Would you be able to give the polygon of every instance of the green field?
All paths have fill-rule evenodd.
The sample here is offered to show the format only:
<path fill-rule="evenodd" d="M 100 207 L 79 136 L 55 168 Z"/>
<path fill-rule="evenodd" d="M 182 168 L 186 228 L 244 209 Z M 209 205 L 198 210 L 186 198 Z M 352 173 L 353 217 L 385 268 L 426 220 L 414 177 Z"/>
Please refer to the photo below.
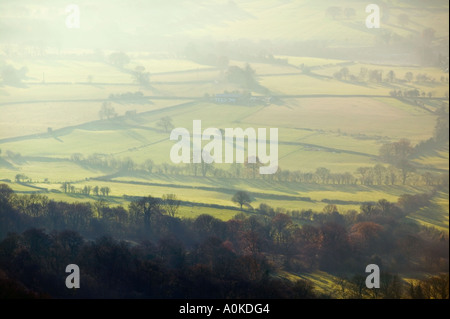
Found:
<path fill-rule="evenodd" d="M 182 200 L 203 204 L 233 205 L 230 199 L 236 190 L 246 190 L 253 195 L 253 208 L 262 203 L 291 210 L 312 209 L 319 211 L 330 201 L 335 201 L 342 213 L 359 207 L 360 203 L 385 199 L 395 203 L 400 195 L 429 192 L 433 188 L 417 178 L 406 185 L 364 185 L 356 184 L 348 185 L 293 182 L 240 176 L 242 178 L 214 176 L 214 169 L 230 172 L 231 164 L 214 164 L 208 176 L 189 176 L 187 163 L 175 166 L 184 173 L 165 171 L 164 165 L 171 164 L 169 154 L 174 143 L 157 122 L 163 117 L 170 117 L 174 127 L 183 127 L 192 132 L 192 120 L 202 119 L 202 128 L 277 127 L 279 135 L 279 166 L 282 172 L 313 173 L 319 168 L 326 168 L 333 174 L 351 173 L 358 180 L 357 168 L 380 165 L 379 150 L 383 144 L 406 138 L 414 145 L 433 137 L 439 107 L 448 103 L 448 72 L 442 68 L 387 56 L 382 59 L 347 57 L 340 50 L 351 48 L 356 50 L 384 46 L 391 53 L 406 43 L 423 40 L 425 27 L 433 27 L 432 44 L 437 47 L 448 39 L 448 12 L 436 8 L 448 8 L 448 4 L 435 2 L 424 5 L 397 1 L 389 6 L 389 15 L 384 17 L 381 30 L 367 29 L 364 25 L 366 4 L 355 1 L 345 1 L 339 4 L 341 11 L 332 17 L 329 8 L 337 4 L 330 1 L 284 1 L 271 0 L 219 3 L 211 6 L 184 3 L 172 8 L 169 19 L 154 12 L 144 25 L 134 25 L 135 21 L 127 21 L 130 30 L 144 30 L 152 35 L 164 25 L 164 37 L 175 39 L 171 44 L 161 45 L 160 40 L 127 52 L 130 61 L 120 66 L 112 64 L 109 56 L 120 49 L 93 50 L 47 46 L 43 55 L 15 55 L 15 46 L 7 47 L 1 57 L 2 64 L 28 68 L 22 85 L 0 85 L 0 178 L 14 181 L 17 174 L 25 174 L 31 181 L 29 185 L 48 189 L 50 198 L 73 200 L 96 200 L 79 194 L 54 193 L 65 180 L 80 188 L 86 185 L 106 185 L 110 187 L 112 204 L 125 203 L 122 196 L 159 196 L 175 192 Z M 448 144 L 415 155 L 412 160 L 417 175 L 427 172 L 434 174 L 448 173 Z M 448 194 L 440 192 L 431 205 L 409 216 L 412 220 L 441 229 L 448 227 Z M 217 104 L 204 97 L 226 92 L 236 91 L 275 97 L 268 105 Z M 117 173 L 117 169 L 87 165 L 70 160 L 74 153 L 86 158 L 94 155 L 107 161 L 133 159 L 137 172 L 119 174 L 113 178 L 104 176 Z M 104 101 L 108 101 L 110 95 L 138 91 L 148 98 L 146 102 L 110 101 L 117 116 L 110 119 L 100 119 L 99 112 Z M 245 68 L 249 63 L 259 88 L 246 88 L 227 79 L 229 67 Z M 405 91 L 414 89 L 420 92 L 420 100 L 390 97 L 392 90 Z M 141 67 L 149 74 L 150 86 L 139 85 L 133 75 Z M 382 71 L 382 82 L 375 82 L 358 76 L 365 70 Z M 191 16 L 184 29 L 177 29 L 171 22 L 186 14 Z M 235 212 L 211 208 L 210 212 L 224 219 L 231 218 Z M 17 192 L 40 191 L 25 184 L 10 183 Z M 189 211 L 183 206 L 183 214 L 195 216 L 210 209 L 199 206 Z M 150 159 L 156 164 L 152 174 L 142 173 L 142 165 Z M 334 74 L 347 67 L 349 78 L 338 79 Z M 1 15 L 7 19 L 14 19 L 15 11 L 5 10 Z M 283 47 L 284 53 L 270 52 L 276 42 Z M 226 61 L 222 66 L 214 65 L 215 59 L 226 57 Z M 385 80 L 391 70 L 395 75 L 395 81 Z M 411 80 L 404 80 L 408 71 L 414 75 Z M 199 40 L 179 44 L 179 39 Z M 429 78 L 425 81 L 417 78 L 421 73 Z M 138 19 L 149 5 L 143 4 Z M 408 21 L 400 21 L 403 14 L 408 14 Z M 97 32 L 88 26 L 82 32 Z M 127 10 L 126 5 L 118 5 L 120 10 Z M 218 41 L 214 42 L 209 38 L 212 33 Z M 25 48 L 33 53 L 34 46 Z"/>
<path fill-rule="evenodd" d="M 2 125 L 0 145 L 4 155 L 8 151 L 21 154 L 21 160 L 5 158 L 7 164 L 0 166 L 0 175 L 13 181 L 16 174 L 22 173 L 42 187 L 57 191 L 63 181 L 69 181 L 79 188 L 101 184 L 110 187 L 112 197 L 152 195 L 158 197 L 173 192 L 183 201 L 230 206 L 234 190 L 245 189 L 253 194 L 252 207 L 258 207 L 262 203 L 291 210 L 312 209 L 320 212 L 327 203 L 322 200 L 336 201 L 341 212 L 359 209 L 359 203 L 384 199 L 395 202 L 400 195 L 427 192 L 428 188 L 420 186 L 319 185 L 258 180 L 226 179 L 207 177 L 194 177 L 156 173 L 149 178 L 136 175 L 119 177 L 123 182 L 86 180 L 113 173 L 112 169 L 98 169 L 77 164 L 69 160 L 72 154 L 79 153 L 86 157 L 95 153 L 111 158 L 123 159 L 132 158 L 138 166 L 150 158 L 157 164 L 170 163 L 169 153 L 173 143 L 157 123 L 162 116 L 171 116 L 174 127 L 184 127 L 192 131 L 192 119 L 202 119 L 202 129 L 209 127 L 279 127 L 279 166 L 284 169 L 313 172 L 320 167 L 325 167 L 336 173 L 355 172 L 358 167 L 376 165 L 379 147 L 384 143 L 406 138 L 415 143 L 432 137 L 436 115 L 424 109 L 393 98 L 349 97 L 286 98 L 280 104 L 245 106 L 200 101 L 184 104 L 187 100 L 155 100 L 148 104 L 112 103 L 119 117 L 101 121 L 98 114 L 102 102 L 78 100 L 83 99 L 105 99 L 112 94 L 140 91 L 124 73 L 109 65 L 95 66 L 91 63 L 65 61 L 59 69 L 61 77 L 58 81 L 83 81 L 81 73 L 90 68 L 107 71 L 109 82 L 128 84 L 110 86 L 96 85 L 97 76 L 90 85 L 73 84 L 63 85 L 31 85 L 27 88 L 2 87 L 5 96 L 3 103 L 32 100 L 49 100 L 45 102 L 2 105 Z M 288 74 L 298 72 L 295 67 L 256 63 L 253 68 L 260 74 L 260 84 L 279 94 L 351 94 L 388 95 L 389 87 L 371 84 L 364 87 L 332 79 L 324 79 L 303 75 Z M 194 82 L 218 79 L 218 71 L 198 71 L 202 66 L 186 61 L 167 60 L 160 63 L 154 59 L 141 59 L 132 62 L 150 69 L 157 64 L 155 79 L 168 84 L 155 84 L 158 94 L 201 97 L 205 94 L 220 93 L 220 84 Z M 448 206 L 439 199 L 435 204 L 411 217 L 421 223 L 444 229 L 448 224 Z M 448 163 L 448 147 L 438 152 L 417 157 L 414 162 L 430 169 L 443 169 Z M 315 58 L 296 57 L 288 62 L 295 65 L 302 63 L 318 66 L 322 75 L 330 75 L 341 61 Z M 50 193 L 50 198 L 94 201 L 79 195 Z M 28 65 L 35 81 L 45 64 L 33 62 Z M 214 214 L 224 219 L 233 217 L 236 211 L 214 209 Z M 183 216 L 196 216 L 209 208 L 190 209 L 183 207 Z M 354 63 L 349 69 L 353 72 L 370 65 Z M 396 74 L 403 74 L 413 68 L 395 66 Z M 12 184 L 18 192 L 37 190 Z M 422 71 L 438 76 L 440 71 L 430 68 Z M 136 116 L 129 118 L 122 115 L 131 110 L 136 111 Z M 214 164 L 216 168 L 229 169 L 229 164 Z M 134 181 L 148 183 L 152 185 L 134 185 Z M 235 65 L 245 66 L 242 61 L 231 61 Z M 123 200 L 114 200 L 111 204 L 124 204 Z M 445 87 L 437 82 L 436 89 L 441 90 Z M 185 81 L 185 84 L 169 84 L 175 81 Z M 52 100 L 71 100 L 66 102 L 52 102 Z M 147 95 L 154 95 L 152 91 L 143 91 Z M 310 198 L 309 202 L 295 197 Z M 394 67 L 384 65 L 383 70 Z M 50 126 L 54 133 L 46 132 Z"/>

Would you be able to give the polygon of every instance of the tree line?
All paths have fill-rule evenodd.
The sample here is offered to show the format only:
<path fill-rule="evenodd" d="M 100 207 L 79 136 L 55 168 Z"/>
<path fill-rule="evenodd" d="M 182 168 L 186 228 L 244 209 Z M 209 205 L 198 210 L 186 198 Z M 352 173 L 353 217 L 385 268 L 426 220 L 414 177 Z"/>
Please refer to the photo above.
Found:
<path fill-rule="evenodd" d="M 333 74 L 333 78 L 340 80 L 347 80 L 355 82 L 366 82 L 364 81 L 380 83 L 383 82 L 395 83 L 393 82 L 402 83 L 416 83 L 421 84 L 426 83 L 431 84 L 435 84 L 437 80 L 434 78 L 429 76 L 425 73 L 419 73 L 415 75 L 409 71 L 404 74 L 403 79 L 397 76 L 394 70 L 390 70 L 387 72 L 385 77 L 383 77 L 383 70 L 377 69 L 369 69 L 365 67 L 361 67 L 358 74 L 352 74 L 348 67 L 343 67 Z M 448 83 L 449 81 L 448 77 L 441 76 L 440 82 L 444 83 Z M 420 94 L 416 96 L 424 95 L 417 90 Z"/>
<path fill-rule="evenodd" d="M 152 159 L 148 159 L 141 163 L 137 163 L 130 157 L 121 159 L 101 154 L 92 154 L 86 157 L 79 153 L 72 154 L 70 159 L 77 164 L 103 170 L 108 170 L 121 173 L 160 174 L 172 175 L 209 176 L 224 178 L 262 179 L 283 182 L 295 182 L 315 184 L 348 185 L 409 185 L 444 186 L 448 184 L 449 177 L 448 173 L 432 173 L 428 171 L 417 171 L 417 165 L 411 160 L 430 149 L 435 149 L 449 142 L 449 132 L 448 104 L 444 103 L 436 109 L 437 118 L 432 137 L 413 146 L 408 139 L 402 139 L 396 142 L 385 143 L 380 147 L 378 159 L 381 163 L 370 166 L 358 167 L 354 172 L 334 173 L 325 167 L 319 167 L 313 172 L 305 172 L 280 168 L 275 174 L 261 175 L 257 172 L 262 164 L 257 159 L 256 163 L 249 163 L 248 158 L 244 164 L 236 163 L 231 164 L 228 169 L 222 169 L 211 163 L 197 163 L 181 165 L 174 165 L 169 163 L 155 164 Z M 163 117 L 157 122 L 157 126 L 161 128 L 166 132 L 170 131 L 174 126 L 170 117 Z"/>
<path fill-rule="evenodd" d="M 328 297 L 361 298 L 425 298 L 434 285 L 448 285 L 449 235 L 432 228 L 404 222 L 406 216 L 429 200 L 427 196 L 409 195 L 394 203 L 384 200 L 361 206 L 360 210 L 350 214 L 341 214 L 330 204 L 322 213 L 315 213 L 307 223 L 296 222 L 295 214 L 275 210 L 266 204 L 262 205 L 251 215 L 240 213 L 230 220 L 223 221 L 205 213 L 193 219 L 181 219 L 170 215 L 163 200 L 148 196 L 132 201 L 127 208 L 120 206 L 112 207 L 101 201 L 94 204 L 57 202 L 39 195 L 17 195 L 4 183 L 0 188 L 0 269 L 7 277 L 41 295 L 72 297 L 64 286 L 64 267 L 70 263 L 77 263 L 84 272 L 84 288 L 76 293 L 81 297 L 226 298 L 304 298 L 327 297 L 317 293 L 313 284 L 301 280 L 292 282 L 274 276 L 282 270 L 298 273 L 320 270 L 336 275 L 335 287 L 330 290 Z M 372 263 L 379 265 L 384 272 L 382 286 L 376 297 L 358 284 L 366 265 Z M 418 280 L 410 285 L 401 282 L 398 273 L 431 273 L 437 276 Z"/>
<path fill-rule="evenodd" d="M 136 173 L 144 175 L 156 174 L 211 177 L 224 178 L 259 179 L 282 182 L 297 182 L 309 184 L 342 185 L 431 185 L 445 185 L 448 180 L 448 173 L 417 172 L 408 157 L 413 154 L 413 149 L 409 142 L 410 151 L 403 160 L 392 157 L 401 156 L 390 150 L 392 144 L 386 144 L 380 151 L 380 156 L 388 165 L 379 164 L 357 168 L 354 173 L 347 172 L 341 173 L 334 173 L 326 167 L 320 167 L 312 172 L 304 172 L 279 168 L 275 174 L 267 175 L 258 174 L 259 163 L 232 163 L 228 169 L 222 169 L 213 164 L 203 163 L 197 163 L 181 165 L 176 165 L 167 163 L 157 164 L 152 160 L 148 159 L 139 164 L 129 157 L 121 159 L 100 154 L 92 154 L 86 157 L 79 153 L 71 154 L 71 160 L 80 165 L 102 170 L 108 170 L 112 173 Z"/>
<path fill-rule="evenodd" d="M 90 196 L 92 191 L 92 195 L 99 196 L 100 194 L 103 196 L 109 196 L 109 195 L 111 191 L 110 187 L 106 186 L 104 186 L 100 187 L 96 185 L 96 186 L 85 185 L 84 187 L 78 188 L 73 185 L 72 186 L 70 182 L 63 182 L 60 187 L 60 188 L 64 193 L 81 194 L 87 195 Z"/>
<path fill-rule="evenodd" d="M 397 76 L 394 70 L 389 70 L 384 77 L 383 75 L 383 71 L 378 69 L 369 69 L 362 66 L 358 74 L 352 74 L 348 67 L 343 67 L 333 74 L 333 78 L 340 80 L 363 83 L 368 82 L 380 83 L 384 82 L 389 83 L 402 83 L 406 84 L 410 83 L 425 84 L 435 84 L 437 80 L 425 74 L 420 73 L 415 75 L 411 72 L 406 72 L 402 78 Z M 390 95 L 396 97 L 405 97 L 410 98 L 425 97 L 432 98 L 436 94 L 432 91 L 427 91 L 429 92 L 421 91 L 415 87 L 411 89 L 394 89 L 389 92 Z M 442 76 L 439 81 L 445 84 L 449 82 L 449 78 Z M 448 97 L 448 92 L 447 90 L 445 97 Z M 413 83 L 414 77 L 416 81 Z"/>

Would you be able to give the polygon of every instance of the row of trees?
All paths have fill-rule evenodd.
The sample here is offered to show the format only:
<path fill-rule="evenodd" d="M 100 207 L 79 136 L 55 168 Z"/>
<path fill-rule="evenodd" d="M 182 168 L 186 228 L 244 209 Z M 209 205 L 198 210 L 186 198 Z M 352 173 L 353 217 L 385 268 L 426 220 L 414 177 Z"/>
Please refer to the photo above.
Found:
<path fill-rule="evenodd" d="M 355 210 L 340 211 L 335 204 L 329 204 L 324 207 L 322 211 L 315 211 L 311 209 L 294 210 L 290 210 L 280 207 L 274 208 L 266 204 L 262 203 L 254 210 L 257 212 L 266 216 L 273 217 L 279 214 L 284 214 L 290 217 L 294 221 L 300 224 L 311 223 L 319 224 L 332 223 L 341 223 L 350 224 L 360 220 L 364 216 L 379 216 L 391 214 L 392 218 L 400 219 L 408 215 L 417 211 L 422 208 L 430 205 L 432 194 L 425 194 L 414 194 L 416 195 L 405 194 L 401 195 L 396 203 L 391 203 L 384 199 L 374 202 L 367 202 L 361 205 L 359 212 Z M 251 202 L 251 198 L 247 201 L 243 201 L 244 205 Z"/>
<path fill-rule="evenodd" d="M 20 183 L 21 182 L 30 181 L 30 178 L 24 174 L 20 173 L 15 175 L 15 181 Z"/>
<path fill-rule="evenodd" d="M 110 187 L 106 186 L 102 186 L 104 187 L 86 185 L 82 188 L 78 188 L 73 185 L 69 182 L 63 182 L 60 187 L 60 188 L 64 193 L 81 194 L 88 195 L 88 196 L 92 194 L 96 196 L 102 195 L 103 196 L 109 196 L 109 195 L 111 191 Z"/>
<path fill-rule="evenodd" d="M 330 272 L 341 279 L 336 281 L 336 287 L 328 293 L 333 297 L 410 298 L 420 296 L 425 297 L 435 282 L 427 279 L 406 287 L 395 274 L 399 272 L 411 272 L 448 273 L 448 235 L 434 229 L 401 222 L 410 213 L 401 202 L 393 203 L 383 200 L 371 206 L 362 206 L 358 213 L 343 216 L 330 205 L 323 213 L 325 218 L 312 220 L 300 226 L 289 214 L 275 211 L 263 204 L 250 216 L 241 213 L 226 222 L 205 214 L 193 219 L 180 219 L 169 215 L 160 200 L 150 196 L 131 202 L 127 209 L 121 206 L 110 207 L 104 201 L 94 204 L 57 202 L 41 197 L 33 202 L 26 202 L 31 196 L 14 194 L 8 186 L 0 184 L 0 260 L 0 268 L 11 278 L 17 278 L 34 292 L 67 297 L 61 272 L 67 264 L 77 263 L 83 271 L 84 280 L 83 289 L 76 293 L 91 297 L 153 297 L 166 298 L 213 297 L 221 298 L 236 297 L 280 298 L 315 297 L 312 284 L 301 281 L 294 283 L 269 280 L 281 270 L 299 272 L 319 270 Z M 364 292 L 357 294 L 357 276 L 364 276 L 365 265 L 375 263 L 382 268 L 382 287 L 376 296 Z M 11 232 L 22 232 L 31 226 L 43 228 L 47 231 L 32 229 L 20 235 Z M 132 245 L 101 235 L 136 242 Z M 447 277 L 436 276 L 439 283 L 444 284 Z M 37 215 L 32 207 L 40 204 L 40 211 Z M 72 231 L 54 232 L 69 229 L 80 232 L 80 236 Z M 196 279 L 186 283 L 187 277 Z M 349 272 L 357 275 L 348 277 Z"/>
<path fill-rule="evenodd" d="M 388 185 L 406 184 L 415 185 L 445 185 L 448 181 L 448 174 L 439 174 L 428 172 L 416 172 L 416 165 L 411 160 L 427 148 L 434 147 L 448 143 L 449 135 L 448 104 L 443 103 L 436 111 L 437 116 L 433 137 L 414 146 L 406 138 L 396 142 L 382 144 L 379 150 L 379 159 L 388 165 L 377 164 L 372 167 L 358 167 L 355 172 L 333 173 L 328 169 L 323 167 L 317 168 L 315 172 L 304 172 L 287 170 L 280 168 L 275 174 L 267 175 L 261 175 L 257 173 L 261 163 L 249 163 L 248 159 L 244 164 L 231 164 L 227 170 L 222 169 L 211 163 L 196 163 L 184 165 L 173 165 L 168 163 L 156 164 L 149 158 L 139 165 L 130 158 L 120 159 L 99 154 L 92 154 L 86 158 L 80 153 L 72 153 L 71 160 L 81 165 L 87 166 L 98 169 L 124 172 L 139 172 L 143 174 L 151 174 L 156 173 L 174 175 L 213 176 L 223 178 L 240 178 L 251 179 L 260 178 L 284 182 L 289 181 L 308 183 L 335 184 Z M 156 126 L 168 133 L 173 127 L 172 118 L 166 116 L 156 122 Z M 15 154 L 10 154 L 11 159 Z"/>
<path fill-rule="evenodd" d="M 394 97 L 409 97 L 413 98 L 418 97 L 425 97 L 432 98 L 434 95 L 434 93 L 430 91 L 428 93 L 424 91 L 420 91 L 417 89 L 411 89 L 409 90 L 393 90 L 389 92 L 390 95 Z"/>
<path fill-rule="evenodd" d="M 347 80 L 356 82 L 357 81 L 362 82 L 366 81 L 379 83 L 383 81 L 382 76 L 382 71 L 380 70 L 369 70 L 366 68 L 361 67 L 359 75 L 355 75 L 351 74 L 348 68 L 349 67 L 343 67 L 338 71 L 333 74 L 333 77 L 338 80 Z"/>
<path fill-rule="evenodd" d="M 119 102 L 119 103 L 123 101 L 127 103 L 142 103 L 147 102 L 142 91 L 137 91 L 135 92 L 129 92 L 113 94 L 111 93 L 108 98 L 113 101 Z"/>
<path fill-rule="evenodd" d="M 356 82 L 374 82 L 379 83 L 383 82 L 396 83 L 412 83 L 415 77 L 415 82 L 421 84 L 425 83 L 429 83 L 433 84 L 436 83 L 436 79 L 427 75 L 426 73 L 420 73 L 415 75 L 409 71 L 404 74 L 403 78 L 399 78 L 396 74 L 394 70 L 390 70 L 387 72 L 385 77 L 383 77 L 383 70 L 375 69 L 370 69 L 363 67 L 360 68 L 359 74 L 352 74 L 348 67 L 342 67 L 341 69 L 333 74 L 333 78 L 340 80 L 346 80 Z M 443 83 L 448 83 L 448 77 L 441 76 L 440 81 Z M 408 96 L 406 92 L 411 92 L 406 90 L 404 96 Z M 420 97 L 420 94 L 416 95 Z"/>
<path fill-rule="evenodd" d="M 397 158 L 396 152 L 391 150 L 392 145 L 396 145 L 397 142 L 381 147 L 380 156 L 388 165 L 377 164 L 373 166 L 361 167 L 357 168 L 355 172 L 334 173 L 325 167 L 320 167 L 312 172 L 291 171 L 280 168 L 274 175 L 262 175 L 258 174 L 259 163 L 231 164 L 227 170 L 219 168 L 216 164 L 198 163 L 179 165 L 165 163 L 156 164 L 150 158 L 139 164 L 129 158 L 119 159 L 98 154 L 93 154 L 86 157 L 79 153 L 72 154 L 71 160 L 81 165 L 93 168 L 124 173 L 156 174 L 202 176 L 204 177 L 211 176 L 219 178 L 234 178 L 253 179 L 258 178 L 282 182 L 297 182 L 311 184 L 354 185 L 396 185 L 401 184 L 408 185 L 444 185 L 448 180 L 448 174 L 442 174 L 427 172 L 415 173 L 415 168 L 408 158 Z M 406 142 L 399 142 L 408 144 L 410 148 L 408 156 L 412 155 L 414 149 Z"/>
<path fill-rule="evenodd" d="M 85 157 L 80 153 L 73 153 L 70 159 L 80 165 L 102 170 L 107 170 L 112 172 L 150 174 L 182 175 L 201 176 L 212 176 L 220 178 L 239 178 L 250 179 L 261 178 L 269 180 L 284 182 L 297 182 L 315 184 L 354 185 L 396 185 L 400 184 L 409 185 L 445 186 L 448 182 L 448 173 L 417 172 L 412 160 L 416 156 L 430 147 L 435 147 L 447 143 L 449 138 L 448 128 L 449 126 L 448 113 L 444 110 L 438 112 L 438 118 L 433 136 L 430 140 L 424 141 L 413 147 L 410 141 L 403 139 L 397 142 L 387 143 L 381 146 L 379 152 L 379 158 L 389 166 L 378 164 L 373 166 L 359 167 L 354 172 L 334 173 L 324 167 L 319 167 L 313 172 L 306 172 L 286 170 L 279 168 L 275 174 L 269 175 L 262 175 L 258 174 L 259 163 L 231 164 L 227 170 L 222 169 L 213 164 L 199 163 L 180 165 L 174 165 L 166 163 L 156 164 L 149 158 L 139 165 L 130 158 L 118 159 L 112 156 L 107 156 L 99 154 L 93 154 Z M 169 117 L 160 119 L 157 125 L 168 131 L 173 125 Z M 15 178 L 18 183 L 31 180 L 25 174 L 17 174 Z M 21 156 L 7 150 L 7 156 L 16 160 Z M 88 190 L 83 191 L 72 189 L 66 185 L 62 188 L 66 192 L 83 192 Z"/>

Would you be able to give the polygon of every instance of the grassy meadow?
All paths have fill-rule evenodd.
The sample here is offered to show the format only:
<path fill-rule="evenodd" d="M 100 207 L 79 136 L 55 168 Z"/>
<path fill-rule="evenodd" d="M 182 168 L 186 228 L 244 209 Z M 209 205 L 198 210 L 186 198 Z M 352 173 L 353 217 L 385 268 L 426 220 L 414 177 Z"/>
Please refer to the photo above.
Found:
<path fill-rule="evenodd" d="M 148 176 L 131 175 L 117 178 L 122 182 L 91 180 L 112 173 L 111 169 L 87 167 L 70 161 L 72 154 L 79 153 L 86 157 L 93 154 L 122 159 L 131 158 L 139 165 L 150 159 L 156 164 L 170 163 L 169 153 L 173 143 L 157 124 L 161 117 L 170 116 L 174 127 L 184 127 L 192 131 L 192 119 L 202 119 L 202 129 L 209 127 L 279 127 L 279 168 L 313 173 L 318 167 L 325 167 L 336 173 L 355 172 L 358 167 L 376 165 L 379 147 L 383 144 L 405 138 L 417 143 L 432 136 L 436 118 L 436 114 L 400 99 L 388 97 L 390 88 L 384 85 L 347 83 L 331 77 L 343 61 L 317 58 L 281 56 L 289 61 L 289 65 L 275 65 L 268 63 L 256 63 L 252 65 L 261 84 L 275 95 L 319 95 L 315 97 L 281 98 L 281 103 L 266 105 L 243 106 L 230 104 L 218 104 L 200 99 L 206 94 L 212 95 L 222 92 L 214 87 L 221 85 L 220 70 L 199 71 L 208 67 L 184 60 L 135 59 L 132 65 L 142 65 L 156 74 L 150 78 L 156 83 L 151 91 L 137 86 L 128 72 L 104 63 L 63 61 L 52 65 L 48 62 L 31 60 L 27 62 L 30 75 L 24 88 L 2 87 L 1 148 L 8 165 L 0 165 L 0 175 L 13 182 L 17 173 L 25 174 L 32 182 L 50 191 L 60 191 L 60 183 L 67 181 L 80 188 L 100 184 L 111 187 L 111 203 L 124 196 L 160 196 L 173 192 L 183 201 L 232 206 L 231 198 L 235 190 L 244 189 L 253 194 L 252 207 L 258 207 L 262 203 L 290 210 L 312 209 L 320 212 L 327 203 L 322 200 L 350 203 L 338 205 L 340 211 L 358 210 L 360 203 L 385 199 L 395 202 L 400 195 L 427 192 L 427 187 L 400 186 L 312 185 L 297 183 L 281 183 L 259 180 L 221 179 L 213 176 L 193 177 L 159 173 Z M 107 101 L 110 94 L 140 91 L 150 98 L 146 104 L 111 101 L 118 117 L 107 120 L 98 118 L 102 101 Z M 442 170 L 448 162 L 448 147 L 438 152 L 417 157 L 415 162 L 428 168 Z M 361 67 L 392 69 L 399 75 L 416 70 L 412 67 L 392 66 L 376 66 L 353 62 L 349 67 L 350 73 L 357 72 Z M 443 229 L 448 223 L 448 219 L 435 217 L 424 218 L 425 210 L 410 218 Z M 51 193 L 50 198 L 74 200 L 94 200 L 88 196 Z M 324 78 L 301 74 L 296 66 L 302 64 L 315 66 L 314 74 L 329 76 Z M 5 157 L 7 151 L 21 154 L 21 159 L 12 160 Z M 200 101 L 177 100 L 175 96 L 196 96 Z M 434 213 L 440 216 L 448 212 L 448 206 L 435 204 L 441 208 Z M 430 68 L 421 71 L 437 77 L 441 75 L 440 71 Z M 173 96 L 173 100 L 151 100 L 152 96 Z M 432 86 L 439 93 L 446 87 L 438 82 Z M 185 207 L 180 211 L 187 216 L 198 216 Z M 90 73 L 101 74 L 92 76 L 91 83 L 81 84 Z M 136 116 L 128 117 L 123 114 L 128 111 L 136 111 Z M 22 185 L 13 188 L 19 191 L 31 191 Z M 229 164 L 213 164 L 218 168 L 227 169 Z M 233 65 L 244 66 L 243 61 L 230 61 Z M 134 181 L 148 183 L 152 185 L 132 185 Z M 38 75 L 45 73 L 45 85 Z M 232 218 L 234 212 L 221 214 Z M 70 83 L 54 85 L 51 81 Z M 309 202 L 294 197 L 310 198 Z M 320 94 L 345 96 L 327 97 Z M 442 203 L 442 195 L 435 201 Z M 412 86 L 421 89 L 420 83 Z M 356 91 L 359 97 L 351 97 Z"/>

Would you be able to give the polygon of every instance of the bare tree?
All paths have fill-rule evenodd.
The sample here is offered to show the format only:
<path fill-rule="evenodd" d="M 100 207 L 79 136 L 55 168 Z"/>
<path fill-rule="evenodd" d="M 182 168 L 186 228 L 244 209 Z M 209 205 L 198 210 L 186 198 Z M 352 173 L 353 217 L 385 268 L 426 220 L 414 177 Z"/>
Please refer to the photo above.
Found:
<path fill-rule="evenodd" d="M 405 80 L 409 82 L 411 82 L 413 80 L 414 76 L 412 72 L 407 72 L 404 76 Z"/>
<path fill-rule="evenodd" d="M 252 201 L 248 192 L 244 191 L 239 191 L 235 193 L 236 194 L 232 197 L 232 201 L 235 203 L 239 204 L 241 209 L 242 209 L 243 205 L 249 205 L 251 202 Z"/>
<path fill-rule="evenodd" d="M 148 87 L 150 84 L 150 73 L 145 71 L 145 67 L 141 66 L 136 66 L 136 67 L 133 73 L 133 76 L 136 83 L 144 87 Z"/>
<path fill-rule="evenodd" d="M 16 174 L 15 178 L 16 182 L 23 182 L 28 179 L 30 178 L 23 174 Z"/>
<path fill-rule="evenodd" d="M 169 216 L 174 217 L 178 211 L 181 202 L 177 197 L 175 194 L 166 194 L 162 196 L 163 202 L 163 208 Z"/>
<path fill-rule="evenodd" d="M 111 105 L 111 102 L 107 101 L 102 102 L 102 106 L 99 112 L 99 115 L 101 119 L 105 119 L 103 118 L 109 119 L 113 117 L 117 116 L 117 114 L 114 109 Z"/>
<path fill-rule="evenodd" d="M 164 128 L 162 129 L 166 132 L 169 132 L 174 126 L 172 123 L 172 118 L 168 116 L 166 116 L 162 118 L 155 124 L 159 127 Z"/>
<path fill-rule="evenodd" d="M 392 70 L 390 70 L 387 74 L 387 80 L 392 83 L 393 82 L 395 81 L 396 75 L 395 77 L 395 72 Z"/>

